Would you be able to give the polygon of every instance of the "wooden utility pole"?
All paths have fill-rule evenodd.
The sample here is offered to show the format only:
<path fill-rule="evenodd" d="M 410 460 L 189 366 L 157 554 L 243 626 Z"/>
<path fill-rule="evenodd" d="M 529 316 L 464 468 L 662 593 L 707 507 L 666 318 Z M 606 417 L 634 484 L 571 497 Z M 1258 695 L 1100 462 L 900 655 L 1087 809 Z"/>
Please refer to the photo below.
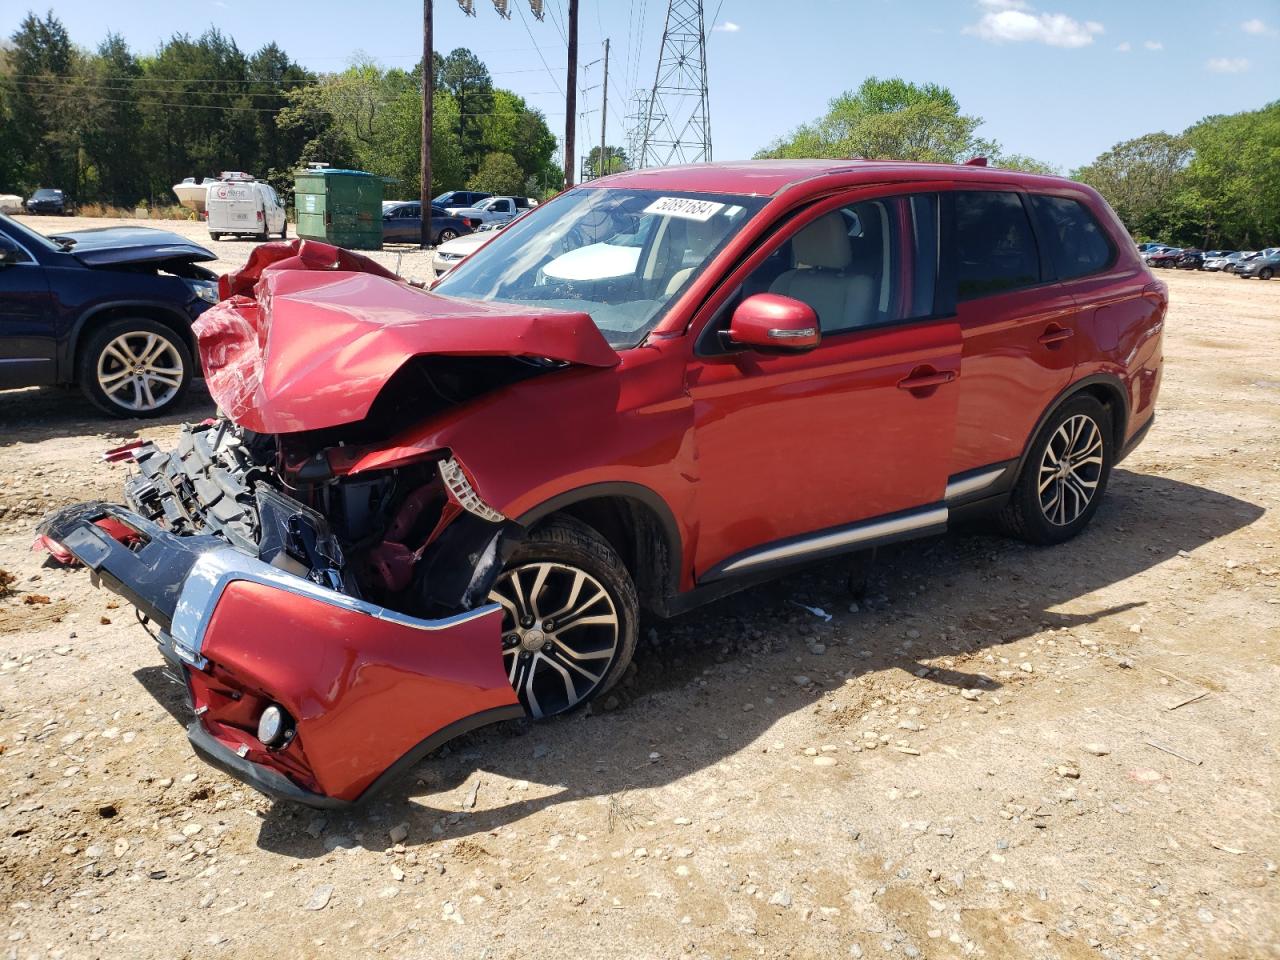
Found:
<path fill-rule="evenodd" d="M 575 150 L 575 129 L 577 82 L 578 0 L 568 0 L 568 54 L 566 100 L 566 127 L 564 149 L 565 165 L 565 188 L 569 189 L 574 185 L 576 161 Z"/>
<path fill-rule="evenodd" d="M 599 159 L 596 172 L 597 177 L 607 175 L 606 152 L 606 133 L 607 99 L 610 41 L 607 37 L 604 42 L 603 71 L 603 81 L 601 107 L 601 134 Z"/>
<path fill-rule="evenodd" d="M 425 249 L 430 245 L 431 237 L 432 142 L 434 77 L 433 60 L 433 0 L 423 0 L 422 118 L 420 168 L 421 187 L 420 192 L 421 220 L 420 247 Z"/>

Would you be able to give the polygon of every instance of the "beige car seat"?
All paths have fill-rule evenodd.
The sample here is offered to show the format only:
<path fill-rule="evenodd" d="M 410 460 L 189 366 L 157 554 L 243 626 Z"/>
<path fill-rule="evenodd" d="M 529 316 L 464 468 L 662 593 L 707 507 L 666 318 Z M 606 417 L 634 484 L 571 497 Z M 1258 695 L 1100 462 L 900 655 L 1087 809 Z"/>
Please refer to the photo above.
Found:
<path fill-rule="evenodd" d="M 778 276 L 770 286 L 770 292 L 800 300 L 813 308 L 818 317 L 822 333 L 830 333 L 875 323 L 878 318 L 875 304 L 877 283 L 872 271 L 860 269 L 855 263 L 846 221 L 837 210 L 819 218 L 796 234 L 791 243 L 793 268 Z"/>

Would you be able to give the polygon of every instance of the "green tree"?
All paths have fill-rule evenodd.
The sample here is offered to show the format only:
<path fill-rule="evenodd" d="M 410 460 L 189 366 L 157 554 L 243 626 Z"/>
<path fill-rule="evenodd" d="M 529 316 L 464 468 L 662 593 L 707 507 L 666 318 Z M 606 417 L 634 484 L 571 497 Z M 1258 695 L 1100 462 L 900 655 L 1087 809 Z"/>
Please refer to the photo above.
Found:
<path fill-rule="evenodd" d="M 148 193 L 142 138 L 143 120 L 138 104 L 137 84 L 143 74 L 142 67 L 120 35 L 111 32 L 102 43 L 86 69 L 91 80 L 84 95 L 89 99 L 93 121 L 85 127 L 82 146 L 91 167 L 91 182 L 85 185 L 95 196 L 117 204 L 131 204 Z"/>
<path fill-rule="evenodd" d="M 539 111 L 529 107 L 524 99 L 508 90 L 498 89 L 493 91 L 491 112 L 481 119 L 481 139 L 485 152 L 502 152 L 512 155 L 529 179 L 550 181 L 548 168 L 553 165 L 558 141 L 547 125 L 544 115 Z"/>
<path fill-rule="evenodd" d="M 469 49 L 458 47 L 437 63 L 436 80 L 438 87 L 451 95 L 458 107 L 457 132 L 466 169 L 469 174 L 477 170 L 486 149 L 481 136 L 482 120 L 494 110 L 494 94 L 491 76 L 485 64 Z"/>
<path fill-rule="evenodd" d="M 1192 155 L 1171 200 L 1171 214 L 1187 223 L 1180 238 L 1203 247 L 1232 246 L 1254 248 L 1275 242 L 1280 235 L 1280 100 L 1259 110 L 1206 118 L 1188 129 L 1183 135 Z"/>
<path fill-rule="evenodd" d="M 600 152 L 600 146 L 595 146 L 590 151 L 586 159 L 586 175 L 591 178 L 617 173 L 631 169 L 625 150 L 616 146 L 609 146 L 606 149 L 604 167 L 601 171 Z"/>
<path fill-rule="evenodd" d="M 1191 156 L 1191 147 L 1185 137 L 1161 132 L 1149 134 L 1117 144 L 1088 165 L 1073 172 L 1072 177 L 1092 186 L 1104 196 L 1132 234 L 1141 237 L 1162 235 L 1170 225 L 1170 204 Z"/>
<path fill-rule="evenodd" d="M 1061 170 L 1055 166 L 1028 156 L 1019 154 L 997 154 L 989 159 L 990 165 L 999 168 L 1045 175 L 1061 175 Z"/>
<path fill-rule="evenodd" d="M 485 156 L 476 172 L 467 183 L 467 189 L 487 192 L 500 195 L 516 195 L 521 193 L 525 185 L 525 174 L 510 154 L 502 153 L 490 153 Z"/>
<path fill-rule="evenodd" d="M 979 117 L 961 114 L 958 102 L 949 89 L 936 84 L 917 85 L 898 78 L 883 79 L 868 77 L 856 91 L 847 91 L 831 101 L 826 115 L 799 128 L 759 153 L 757 157 L 794 158 L 807 157 L 893 159 L 955 163 L 980 154 L 989 156 L 998 152 L 998 144 L 977 137 L 976 132 L 982 121 Z"/>
<path fill-rule="evenodd" d="M 6 55 L 8 70 L 4 83 L 8 133 L 16 158 L 19 184 L 23 190 L 40 185 L 61 187 L 73 190 L 76 176 L 76 151 L 68 152 L 65 121 L 73 110 L 81 83 L 74 73 L 75 54 L 66 29 L 51 11 L 42 19 L 29 12 L 11 38 L 11 45 Z"/>
<path fill-rule="evenodd" d="M 175 35 L 152 57 L 142 61 L 144 76 L 137 84 L 149 149 L 154 157 L 149 167 L 150 193 L 171 202 L 170 185 L 186 176 L 206 176 L 226 169 L 252 169 L 257 163 L 255 105 L 244 89 L 247 76 L 247 59 L 232 39 L 212 28 L 194 40 L 186 34 Z"/>

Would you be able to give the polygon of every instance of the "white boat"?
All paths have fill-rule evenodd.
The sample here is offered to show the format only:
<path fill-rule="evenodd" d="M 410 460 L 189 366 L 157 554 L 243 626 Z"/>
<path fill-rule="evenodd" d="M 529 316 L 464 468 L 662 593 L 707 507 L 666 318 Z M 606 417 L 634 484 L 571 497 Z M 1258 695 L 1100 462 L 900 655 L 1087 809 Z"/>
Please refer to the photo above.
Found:
<path fill-rule="evenodd" d="M 206 197 L 208 185 L 219 183 L 218 179 L 205 177 L 200 182 L 190 176 L 172 187 L 173 191 L 177 197 L 180 205 L 202 214 L 206 208 Z"/>

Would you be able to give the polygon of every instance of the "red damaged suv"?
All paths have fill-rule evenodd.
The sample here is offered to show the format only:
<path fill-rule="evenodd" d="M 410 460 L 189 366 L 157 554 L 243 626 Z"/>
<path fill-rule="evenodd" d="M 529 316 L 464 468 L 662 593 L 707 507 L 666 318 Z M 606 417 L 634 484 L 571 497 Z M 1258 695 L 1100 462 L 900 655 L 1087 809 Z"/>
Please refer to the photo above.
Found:
<path fill-rule="evenodd" d="M 1150 428 L 1160 377 L 1165 294 L 1098 193 L 1074 182 L 976 166 L 787 160 L 623 172 L 567 192 L 516 221 L 427 292 L 405 283 L 366 258 L 307 240 L 259 246 L 244 269 L 221 280 L 222 301 L 197 322 L 203 369 L 221 417 L 182 428 L 173 450 L 138 442 L 109 455 L 136 464 L 122 506 L 95 502 L 67 508 L 41 523 L 42 542 L 62 560 L 79 559 L 154 625 L 161 649 L 186 685 L 195 714 L 187 734 L 201 756 L 271 796 L 327 807 L 358 801 L 453 735 L 497 719 L 560 714 L 609 689 L 631 660 L 642 608 L 666 617 L 806 562 L 944 530 L 961 511 L 992 510 L 1011 532 L 1039 545 L 1068 540 L 1092 519 L 1113 468 Z"/>

